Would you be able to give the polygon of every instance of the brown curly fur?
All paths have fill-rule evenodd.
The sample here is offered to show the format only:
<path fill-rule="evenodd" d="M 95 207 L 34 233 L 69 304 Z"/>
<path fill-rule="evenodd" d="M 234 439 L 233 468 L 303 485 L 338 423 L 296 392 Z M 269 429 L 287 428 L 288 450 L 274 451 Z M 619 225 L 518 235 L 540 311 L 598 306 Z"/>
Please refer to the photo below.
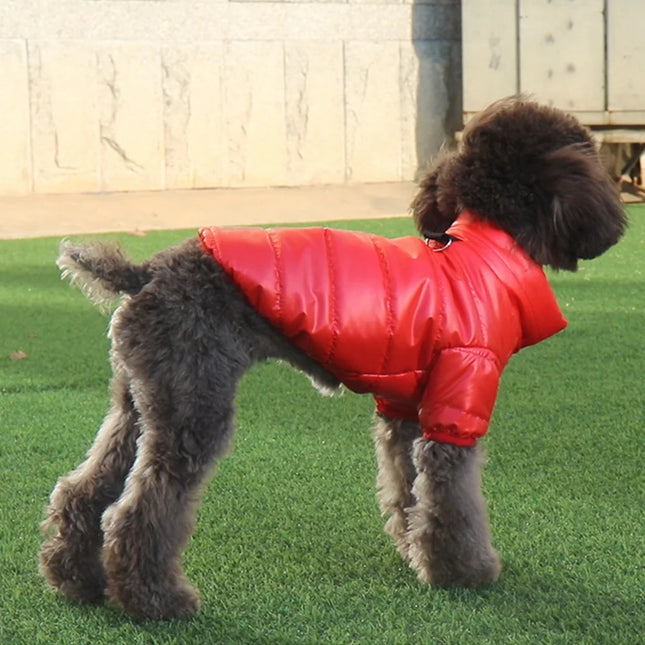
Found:
<path fill-rule="evenodd" d="M 461 211 L 468 208 L 507 231 L 538 264 L 575 271 L 579 259 L 591 259 L 601 254 L 618 241 L 624 232 L 626 222 L 617 187 L 602 167 L 590 132 L 573 117 L 555 108 L 543 106 L 521 98 L 498 101 L 473 118 L 464 129 L 461 148 L 457 151 L 443 154 L 426 175 L 412 204 L 414 219 L 419 231 L 445 231 Z"/>
<path fill-rule="evenodd" d="M 181 554 L 192 531 L 197 500 L 218 458 L 226 454 L 233 431 L 234 397 L 239 378 L 253 363 L 270 358 L 283 359 L 306 373 L 324 391 L 336 389 L 338 381 L 282 337 L 250 306 L 196 239 L 160 253 L 137 267 L 112 246 L 62 244 L 59 268 L 99 304 L 121 294 L 125 296 L 111 320 L 112 404 L 87 458 L 77 469 L 60 478 L 53 491 L 43 528 L 46 538 L 40 553 L 40 569 L 49 582 L 71 598 L 94 603 L 108 597 L 136 616 L 155 618 L 187 617 L 199 608 L 199 598 L 182 571 Z M 619 240 L 627 223 L 613 183 L 603 174 L 588 131 L 569 115 L 519 98 L 496 103 L 468 124 L 460 151 L 442 154 L 423 180 L 412 207 L 418 229 L 444 232 L 463 208 L 504 228 L 540 264 L 574 271 L 579 259 L 597 256 Z M 378 466 L 378 498 L 396 547 L 425 583 L 438 586 L 490 584 L 496 580 L 501 566 L 491 540 L 481 483 L 481 447 L 461 447 L 424 440 L 418 423 L 377 415 L 374 437 Z"/>

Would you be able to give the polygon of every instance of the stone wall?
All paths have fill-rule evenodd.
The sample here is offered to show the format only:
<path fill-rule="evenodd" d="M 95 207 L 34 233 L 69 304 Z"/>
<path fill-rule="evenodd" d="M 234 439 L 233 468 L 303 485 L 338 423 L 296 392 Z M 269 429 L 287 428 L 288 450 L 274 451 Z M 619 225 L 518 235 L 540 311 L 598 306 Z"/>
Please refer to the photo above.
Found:
<path fill-rule="evenodd" d="M 409 180 L 438 149 L 446 136 L 458 126 L 461 116 L 460 16 L 459 0 L 429 0 L 415 4 L 405 0 L 285 1 L 250 2 L 243 0 L 3 0 L 0 4 L 0 124 L 0 194 L 142 190 L 186 188 L 322 184 Z"/>

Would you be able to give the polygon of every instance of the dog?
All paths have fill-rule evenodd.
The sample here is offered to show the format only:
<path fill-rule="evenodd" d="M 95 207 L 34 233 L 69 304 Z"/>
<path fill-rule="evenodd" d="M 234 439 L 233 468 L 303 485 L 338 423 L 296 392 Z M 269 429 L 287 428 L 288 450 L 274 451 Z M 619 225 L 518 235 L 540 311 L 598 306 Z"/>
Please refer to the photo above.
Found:
<path fill-rule="evenodd" d="M 480 439 L 488 429 L 502 369 L 513 353 L 558 332 L 566 325 L 541 267 L 575 271 L 579 261 L 600 255 L 620 240 L 628 223 L 615 186 L 601 166 L 590 132 L 571 115 L 520 96 L 498 101 L 467 123 L 459 149 L 442 152 L 424 177 L 410 208 L 420 236 L 389 240 L 368 234 L 326 229 L 202 229 L 199 235 L 136 266 L 115 245 L 62 243 L 58 266 L 98 304 L 122 298 L 111 319 L 111 407 L 83 464 L 58 480 L 47 507 L 38 566 L 48 582 L 68 597 L 85 602 L 114 601 L 133 616 L 157 619 L 184 618 L 199 610 L 199 596 L 182 571 L 181 554 L 194 526 L 197 500 L 217 460 L 226 454 L 232 437 L 236 386 L 243 373 L 259 360 L 279 359 L 304 372 L 323 391 L 334 391 L 342 383 L 354 391 L 375 394 L 374 441 L 378 466 L 377 490 L 387 532 L 422 582 L 438 587 L 491 585 L 500 576 L 500 558 L 493 546 L 481 484 L 483 456 Z"/>

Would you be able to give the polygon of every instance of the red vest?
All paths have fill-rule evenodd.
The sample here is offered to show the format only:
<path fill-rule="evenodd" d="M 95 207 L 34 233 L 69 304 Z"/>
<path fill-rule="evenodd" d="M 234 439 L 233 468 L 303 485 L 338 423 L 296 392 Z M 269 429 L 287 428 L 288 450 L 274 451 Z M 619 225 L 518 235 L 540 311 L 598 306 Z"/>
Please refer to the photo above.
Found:
<path fill-rule="evenodd" d="M 513 353 L 561 331 L 566 325 L 542 268 L 531 260 L 507 233 L 464 212 L 447 232 L 457 240 L 444 249 L 413 236 L 393 240 L 369 234 L 324 228 L 265 229 L 255 228 L 204 228 L 199 233 L 204 249 L 213 255 L 255 309 L 292 342 L 354 391 L 374 393 L 378 410 L 392 417 L 419 420 L 426 438 L 461 445 L 471 445 L 486 432 L 494 406 L 501 372 Z"/>

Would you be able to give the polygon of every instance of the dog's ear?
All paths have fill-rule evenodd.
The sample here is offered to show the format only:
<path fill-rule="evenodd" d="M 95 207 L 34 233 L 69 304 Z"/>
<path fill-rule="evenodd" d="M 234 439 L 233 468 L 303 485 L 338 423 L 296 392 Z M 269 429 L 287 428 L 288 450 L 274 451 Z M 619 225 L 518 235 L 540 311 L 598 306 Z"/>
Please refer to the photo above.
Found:
<path fill-rule="evenodd" d="M 550 212 L 545 213 L 535 221 L 538 229 L 518 240 L 537 262 L 554 268 L 576 271 L 578 259 L 589 259 L 599 256 L 616 243 L 624 233 L 627 223 L 618 188 L 602 166 L 595 150 L 588 144 L 573 144 L 545 154 L 538 170 L 536 179 L 544 194 L 550 195 Z"/>
<path fill-rule="evenodd" d="M 419 189 L 410 207 L 418 233 L 431 232 L 441 233 L 449 228 L 461 210 L 455 184 L 452 178 L 452 172 L 458 160 L 457 153 L 443 151 L 436 160 L 419 183 Z"/>

